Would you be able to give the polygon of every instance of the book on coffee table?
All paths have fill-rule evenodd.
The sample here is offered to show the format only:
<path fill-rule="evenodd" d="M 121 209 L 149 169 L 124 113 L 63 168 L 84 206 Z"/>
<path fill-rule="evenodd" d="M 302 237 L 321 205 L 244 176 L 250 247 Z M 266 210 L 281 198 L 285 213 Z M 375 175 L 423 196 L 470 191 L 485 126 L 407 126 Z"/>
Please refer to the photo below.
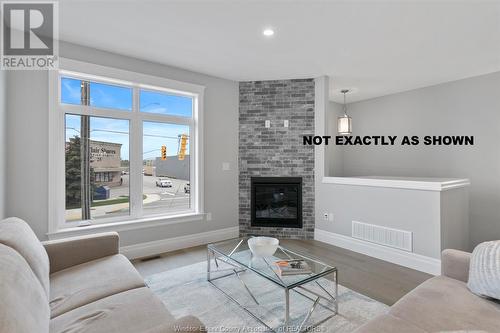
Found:
<path fill-rule="evenodd" d="M 278 268 L 278 273 L 282 276 L 299 275 L 312 273 L 311 268 L 305 260 L 291 259 L 293 260 L 282 260 L 274 262 Z"/>

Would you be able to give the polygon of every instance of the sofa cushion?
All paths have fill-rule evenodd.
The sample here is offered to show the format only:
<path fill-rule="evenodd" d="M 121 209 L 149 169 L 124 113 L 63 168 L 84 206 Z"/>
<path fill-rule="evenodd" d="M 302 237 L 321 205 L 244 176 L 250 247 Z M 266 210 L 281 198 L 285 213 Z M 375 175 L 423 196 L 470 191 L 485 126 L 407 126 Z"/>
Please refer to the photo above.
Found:
<path fill-rule="evenodd" d="M 429 279 L 422 284 L 391 307 L 390 314 L 421 328 L 426 331 L 432 332 L 447 331 L 477 331 L 498 332 L 500 325 L 500 303 L 496 303 L 472 294 L 468 289 L 465 282 L 441 276 Z"/>
<path fill-rule="evenodd" d="M 6 245 L 0 244 L 0 332 L 32 333 L 34 332 L 47 333 L 49 329 L 49 325 L 50 311 L 45 292 L 37 278 L 26 261 L 17 251 Z"/>
<path fill-rule="evenodd" d="M 49 258 L 44 248 L 34 233 L 26 222 L 18 218 L 9 218 L 0 222 L 0 243 L 9 246 L 18 252 L 27 262 L 40 282 L 46 294 L 47 300 L 49 296 Z"/>
<path fill-rule="evenodd" d="M 377 317 L 362 326 L 355 331 L 355 333 L 402 333 L 400 332 L 409 333 L 427 333 L 427 332 L 407 322 L 400 319 L 389 314 L 385 314 Z"/>
<path fill-rule="evenodd" d="M 51 274 L 50 279 L 50 299 L 51 317 L 53 318 L 73 309 L 111 295 L 135 288 L 145 287 L 143 279 L 127 258 L 122 255 L 118 254 L 77 265 Z"/>
<path fill-rule="evenodd" d="M 107 333 L 111 332 L 130 333 L 153 331 L 155 327 L 163 327 L 169 323 L 173 323 L 174 319 L 166 309 L 161 301 L 146 287 L 142 287 L 113 295 L 88 304 L 65 313 L 51 320 L 50 325 L 50 333 L 68 333 L 75 332 L 82 333 L 86 332 L 97 333 Z M 174 332 L 169 329 L 162 332 Z"/>

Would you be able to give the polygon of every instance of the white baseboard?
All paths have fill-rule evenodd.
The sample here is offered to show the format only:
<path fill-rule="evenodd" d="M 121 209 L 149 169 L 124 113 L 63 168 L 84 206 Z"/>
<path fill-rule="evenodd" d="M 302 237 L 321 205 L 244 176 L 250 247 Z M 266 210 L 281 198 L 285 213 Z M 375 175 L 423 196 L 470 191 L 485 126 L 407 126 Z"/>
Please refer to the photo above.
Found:
<path fill-rule="evenodd" d="M 318 229 L 315 229 L 314 239 L 320 241 L 356 252 L 396 264 L 434 275 L 441 275 L 441 261 L 438 259 L 400 250 L 356 239 L 343 235 Z"/>
<path fill-rule="evenodd" d="M 228 239 L 239 237 L 239 226 L 227 228 L 183 236 L 170 238 L 120 247 L 120 253 L 126 256 L 127 258 L 132 259 L 156 255 L 162 253 L 177 250 L 194 246 L 201 245 Z"/>

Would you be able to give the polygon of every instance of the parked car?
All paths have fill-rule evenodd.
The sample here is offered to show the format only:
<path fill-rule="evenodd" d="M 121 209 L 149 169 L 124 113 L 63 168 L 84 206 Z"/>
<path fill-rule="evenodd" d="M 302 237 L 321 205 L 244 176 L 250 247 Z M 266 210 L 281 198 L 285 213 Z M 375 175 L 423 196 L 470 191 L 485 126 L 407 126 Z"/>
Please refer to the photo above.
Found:
<path fill-rule="evenodd" d="M 187 193 L 185 194 L 190 193 L 190 183 L 187 183 L 184 187 L 184 192 Z"/>
<path fill-rule="evenodd" d="M 171 180 L 162 178 L 158 178 L 156 181 L 156 186 L 159 187 L 172 187 L 173 185 Z"/>

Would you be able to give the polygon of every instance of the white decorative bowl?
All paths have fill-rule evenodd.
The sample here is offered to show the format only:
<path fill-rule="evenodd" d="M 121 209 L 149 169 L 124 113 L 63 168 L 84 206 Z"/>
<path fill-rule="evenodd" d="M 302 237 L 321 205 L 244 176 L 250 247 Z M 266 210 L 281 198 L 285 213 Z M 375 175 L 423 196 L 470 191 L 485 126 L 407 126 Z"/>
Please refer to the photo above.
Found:
<path fill-rule="evenodd" d="M 253 255 L 257 257 L 268 257 L 273 255 L 276 251 L 279 245 L 279 240 L 275 238 L 269 237 L 255 237 L 248 239 L 248 245 Z"/>

